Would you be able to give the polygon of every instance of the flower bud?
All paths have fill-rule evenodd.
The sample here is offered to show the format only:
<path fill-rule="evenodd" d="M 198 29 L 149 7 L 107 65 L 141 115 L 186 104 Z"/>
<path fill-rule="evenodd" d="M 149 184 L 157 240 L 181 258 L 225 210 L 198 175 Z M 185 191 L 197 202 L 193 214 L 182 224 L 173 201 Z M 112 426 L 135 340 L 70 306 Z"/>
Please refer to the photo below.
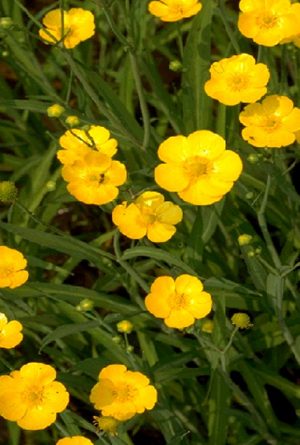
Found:
<path fill-rule="evenodd" d="M 101 430 L 112 435 L 117 435 L 117 429 L 118 425 L 120 422 L 114 418 L 113 417 L 103 416 L 95 416 L 93 417 L 94 421 L 94 424 Z"/>
<path fill-rule="evenodd" d="M 52 118 L 53 117 L 59 117 L 64 113 L 65 109 L 65 108 L 58 104 L 54 104 L 47 108 L 47 115 Z"/>
<path fill-rule="evenodd" d="M 67 117 L 65 121 L 66 124 L 72 127 L 79 125 L 80 121 L 78 117 L 74 115 L 71 115 Z"/>
<path fill-rule="evenodd" d="M 4 29 L 8 29 L 12 27 L 13 25 L 13 21 L 11 17 L 1 17 L 0 20 L 0 28 Z"/>
<path fill-rule="evenodd" d="M 0 184 L 0 202 L 6 204 L 13 203 L 17 197 L 18 191 L 17 187 L 15 186 L 14 182 L 10 181 L 1 181 Z"/>
<path fill-rule="evenodd" d="M 250 244 L 252 240 L 253 237 L 251 235 L 247 234 L 243 234 L 239 236 L 238 237 L 238 243 L 240 246 L 244 246 Z"/>
<path fill-rule="evenodd" d="M 232 324 L 240 329 L 246 329 L 253 326 L 254 325 L 250 323 L 250 317 L 245 313 L 235 313 L 231 318 L 231 320 Z"/>
<path fill-rule="evenodd" d="M 82 300 L 81 300 L 79 304 L 76 306 L 76 310 L 80 312 L 85 312 L 90 310 L 93 309 L 94 304 L 92 300 L 87 298 Z"/>
<path fill-rule="evenodd" d="M 123 320 L 117 323 L 117 328 L 118 332 L 122 333 L 126 333 L 127 334 L 131 333 L 133 329 L 133 325 L 130 321 L 126 320 Z"/>

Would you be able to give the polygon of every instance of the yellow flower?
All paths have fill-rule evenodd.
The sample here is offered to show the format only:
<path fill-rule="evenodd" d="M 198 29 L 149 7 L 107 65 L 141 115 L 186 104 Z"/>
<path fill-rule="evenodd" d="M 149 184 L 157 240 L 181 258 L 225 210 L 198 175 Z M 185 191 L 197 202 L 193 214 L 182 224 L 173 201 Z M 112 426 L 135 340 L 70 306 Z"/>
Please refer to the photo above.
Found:
<path fill-rule="evenodd" d="M 25 283 L 28 279 L 29 274 L 25 269 L 27 265 L 27 261 L 22 254 L 22 253 L 14 249 L 4 246 L 0 246 L 0 288 L 6 288 L 4 287 L 14 288 L 18 287 Z"/>
<path fill-rule="evenodd" d="M 235 313 L 231 318 L 231 323 L 240 329 L 246 329 L 254 325 L 250 323 L 250 317 L 245 313 Z"/>
<path fill-rule="evenodd" d="M 158 1 L 151 1 L 148 6 L 149 12 L 159 18 L 163 21 L 169 22 L 173 22 L 196 15 L 202 8 L 202 4 L 197 0 L 162 0 Z"/>
<path fill-rule="evenodd" d="M 261 104 L 257 103 L 246 106 L 240 114 L 239 118 L 241 123 L 247 127 L 242 130 L 242 137 L 252 145 L 256 147 L 281 147 L 290 145 L 296 140 L 295 132 L 300 130 L 300 109 L 293 106 L 293 101 L 285 96 L 272 95 L 265 98 Z"/>
<path fill-rule="evenodd" d="M 295 44 L 296 46 L 300 48 L 300 3 L 293 3 L 291 6 L 290 11 L 293 16 L 293 19 L 294 25 L 289 29 L 287 34 L 284 39 L 281 40 L 281 44 L 285 43 L 289 43 L 291 42 Z"/>
<path fill-rule="evenodd" d="M 146 235 L 151 242 L 167 242 L 175 233 L 177 229 L 173 226 L 182 220 L 182 211 L 180 207 L 169 201 L 164 201 L 164 196 L 157 192 L 148 191 L 141 194 L 134 202 L 128 205 L 126 201 L 115 207 L 112 213 L 112 219 L 114 223 L 119 229 L 121 233 L 132 239 L 141 239 Z"/>
<path fill-rule="evenodd" d="M 10 375 L 5 375 L 0 377 L 0 415 L 6 419 L 12 421 L 16 421 L 21 428 L 28 430 L 38 430 L 46 428 L 56 420 L 56 413 L 63 411 L 67 406 L 69 399 L 69 395 L 64 386 L 59 382 L 55 381 L 56 373 L 54 368 L 45 364 L 32 362 L 21 367 L 20 370 L 11 372 Z"/>
<path fill-rule="evenodd" d="M 67 437 L 60 439 L 56 442 L 56 445 L 93 445 L 93 443 L 88 439 L 82 436 L 73 436 L 71 437 Z"/>
<path fill-rule="evenodd" d="M 171 192 L 177 192 L 180 197 L 185 201 L 195 205 L 208 205 L 216 202 L 222 199 L 225 194 L 230 191 L 234 183 L 238 178 L 242 170 L 242 163 L 240 157 L 234 152 L 230 150 L 225 150 L 225 140 L 220 136 L 208 130 L 200 130 L 191 134 L 187 137 L 180 135 L 168 138 L 159 146 L 158 153 L 158 157 L 166 163 L 158 165 L 155 169 L 155 180 L 159 186 Z"/>
<path fill-rule="evenodd" d="M 127 174 L 125 166 L 118 161 L 113 161 L 109 156 L 95 151 L 90 150 L 81 160 L 76 160 L 73 164 L 64 166 L 62 170 L 62 176 L 68 183 L 67 188 L 70 194 L 80 201 L 89 204 L 101 205 L 113 201 L 117 196 L 119 192 L 117 186 L 121 186 L 126 180 Z"/>
<path fill-rule="evenodd" d="M 268 46 L 275 46 L 283 39 L 292 34 L 297 34 L 299 30 L 297 22 L 294 17 L 290 0 L 241 0 L 239 5 L 242 12 L 239 14 L 238 27 L 241 33 L 248 38 L 250 38 L 258 44 Z"/>
<path fill-rule="evenodd" d="M 145 409 L 150 410 L 153 408 L 157 400 L 157 392 L 153 385 L 149 385 L 149 379 L 141 373 L 136 371 L 129 371 L 124 365 L 114 364 L 103 368 L 99 374 L 99 382 L 93 387 L 90 395 L 90 399 L 96 409 L 100 410 L 103 416 L 109 416 L 122 421 L 130 419 L 136 414 L 144 413 Z"/>
<path fill-rule="evenodd" d="M 110 134 L 109 130 L 101 126 L 92 126 L 86 131 L 75 128 L 71 130 L 67 130 L 59 139 L 59 143 L 63 150 L 60 150 L 56 153 L 58 158 L 62 164 L 71 164 L 76 161 L 81 159 L 93 149 L 112 158 L 117 151 L 117 139 L 110 138 Z"/>
<path fill-rule="evenodd" d="M 8 322 L 7 318 L 4 313 L 0 313 L 0 348 L 8 349 L 13 348 L 19 344 L 23 340 L 23 336 L 21 332 L 23 327 L 21 323 L 15 320 Z"/>
<path fill-rule="evenodd" d="M 253 56 L 245 54 L 235 55 L 229 58 L 222 59 L 218 62 L 214 62 L 211 66 L 210 70 L 211 78 L 205 84 L 204 88 L 207 95 L 226 105 L 235 105 L 241 102 L 252 103 L 260 99 L 267 91 L 266 86 L 269 80 L 270 74 L 266 65 L 262 63 L 257 64 Z"/>
<path fill-rule="evenodd" d="M 107 417 L 103 416 L 99 417 L 100 416 L 93 416 L 95 425 L 97 425 L 99 429 L 113 436 L 118 434 L 117 433 L 117 428 L 120 422 L 112 417 Z"/>
<path fill-rule="evenodd" d="M 133 324 L 129 321 L 127 320 L 123 320 L 117 323 L 117 329 L 119 332 L 128 334 L 132 332 L 133 328 Z"/>
<path fill-rule="evenodd" d="M 62 41 L 63 45 L 68 49 L 76 47 L 81 42 L 88 39 L 94 35 L 95 29 L 94 16 L 90 11 L 79 8 L 72 8 L 67 11 L 63 11 L 60 9 L 56 9 L 49 12 L 45 15 L 42 21 L 45 29 L 40 29 L 39 32 L 40 37 L 47 43 L 51 44 L 55 44 Z"/>
<path fill-rule="evenodd" d="M 146 296 L 145 303 L 147 310 L 157 318 L 163 318 L 166 325 L 172 328 L 182 329 L 194 324 L 195 320 L 203 318 L 211 312 L 212 306 L 211 294 L 203 291 L 203 283 L 197 278 L 187 274 L 183 274 L 174 279 L 169 276 L 162 276 L 155 279 L 151 286 L 151 292 Z"/>
<path fill-rule="evenodd" d="M 58 104 L 53 104 L 47 108 L 47 115 L 50 117 L 59 117 L 64 113 L 65 109 L 65 108 Z"/>

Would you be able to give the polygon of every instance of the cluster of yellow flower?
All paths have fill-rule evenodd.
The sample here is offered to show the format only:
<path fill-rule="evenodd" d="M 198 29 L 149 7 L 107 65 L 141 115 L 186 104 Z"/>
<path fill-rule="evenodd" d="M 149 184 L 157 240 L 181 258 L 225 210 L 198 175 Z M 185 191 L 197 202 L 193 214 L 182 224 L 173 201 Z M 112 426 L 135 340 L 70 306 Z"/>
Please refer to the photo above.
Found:
<path fill-rule="evenodd" d="M 117 141 L 110 137 L 110 133 L 106 128 L 99 126 L 91 126 L 87 131 L 76 129 L 68 130 L 60 139 L 60 144 L 63 149 L 58 151 L 58 158 L 63 165 L 62 174 L 63 178 L 68 182 L 67 189 L 75 198 L 87 204 L 94 204 L 101 205 L 110 202 L 116 198 L 119 192 L 118 187 L 126 181 L 127 174 L 125 166 L 121 162 L 111 159 L 117 153 Z"/>

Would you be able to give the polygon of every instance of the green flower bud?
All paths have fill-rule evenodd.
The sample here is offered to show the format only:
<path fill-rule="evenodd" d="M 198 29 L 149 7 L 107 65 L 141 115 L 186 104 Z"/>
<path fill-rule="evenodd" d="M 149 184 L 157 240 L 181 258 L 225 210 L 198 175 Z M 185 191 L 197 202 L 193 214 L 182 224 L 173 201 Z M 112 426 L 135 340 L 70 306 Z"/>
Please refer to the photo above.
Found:
<path fill-rule="evenodd" d="M 13 203 L 17 197 L 18 191 L 17 187 L 15 186 L 14 182 L 10 181 L 1 181 L 0 184 L 0 202 L 7 204 L 9 203 Z"/>

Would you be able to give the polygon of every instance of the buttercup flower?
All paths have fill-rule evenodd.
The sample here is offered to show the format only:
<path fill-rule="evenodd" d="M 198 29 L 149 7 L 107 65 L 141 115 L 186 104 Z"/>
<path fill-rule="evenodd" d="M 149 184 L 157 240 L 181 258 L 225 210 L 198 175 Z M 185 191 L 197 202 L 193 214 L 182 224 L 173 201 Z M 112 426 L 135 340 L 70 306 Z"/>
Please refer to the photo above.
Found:
<path fill-rule="evenodd" d="M 92 441 L 82 436 L 74 436 L 70 437 L 67 437 L 60 439 L 56 442 L 56 445 L 93 445 Z"/>
<path fill-rule="evenodd" d="M 285 96 L 272 95 L 265 98 L 261 104 L 257 103 L 246 106 L 240 114 L 239 118 L 241 123 L 247 127 L 242 130 L 242 138 L 255 147 L 283 147 L 291 144 L 296 140 L 295 132 L 300 130 L 300 109 L 293 106 L 293 101 Z"/>
<path fill-rule="evenodd" d="M 128 205 L 126 201 L 115 207 L 112 213 L 112 219 L 115 225 L 117 225 L 121 233 L 132 239 L 141 239 L 146 235 L 151 242 L 164 242 L 169 240 L 176 232 L 174 225 L 181 221 L 183 216 L 181 208 L 169 201 L 165 201 L 163 195 L 157 192 L 148 191 L 141 194 L 134 202 Z"/>
<path fill-rule="evenodd" d="M 28 279 L 29 274 L 25 269 L 27 265 L 27 261 L 22 254 L 22 253 L 14 249 L 4 246 L 0 246 L 0 288 L 6 288 L 4 287 L 14 288 L 18 287 L 25 283 Z"/>
<path fill-rule="evenodd" d="M 242 163 L 240 158 L 237 154 L 230 150 L 225 150 L 225 140 L 220 136 L 208 130 L 200 130 L 190 134 L 187 138 L 181 135 L 168 138 L 159 146 L 158 153 L 158 157 L 166 163 L 158 165 L 155 169 L 155 180 L 159 186 L 171 192 L 177 192 L 181 199 L 195 205 L 208 205 L 219 201 L 230 190 L 242 171 Z"/>
<path fill-rule="evenodd" d="M 90 150 L 81 160 L 76 161 L 71 165 L 65 165 L 62 170 L 62 176 L 68 183 L 67 188 L 70 194 L 80 201 L 89 204 L 101 205 L 110 202 L 116 198 L 119 192 L 117 187 L 122 185 L 126 180 L 127 174 L 125 166 L 121 162 L 112 160 L 109 156 L 95 151 Z"/>
<path fill-rule="evenodd" d="M 266 86 L 269 80 L 270 74 L 266 65 L 262 63 L 256 63 L 254 57 L 245 53 L 239 55 L 235 55 L 229 58 L 222 59 L 218 62 L 214 62 L 211 66 L 210 70 L 211 78 L 205 83 L 204 88 L 207 95 L 226 105 L 235 105 L 241 102 L 252 103 L 260 99 L 267 91 Z"/>
<path fill-rule="evenodd" d="M 197 0 L 162 0 L 158 1 L 151 1 L 148 6 L 149 12 L 159 18 L 163 21 L 169 22 L 173 22 L 196 15 L 202 8 L 202 4 Z"/>
<path fill-rule="evenodd" d="M 169 327 L 173 328 L 182 329 L 192 325 L 196 321 L 194 320 L 203 318 L 211 312 L 212 306 L 212 302 L 211 295 L 203 290 L 203 283 L 197 278 L 187 274 L 183 274 L 174 279 L 169 276 L 163 276 L 156 278 L 151 286 L 150 293 L 146 296 L 145 303 L 147 310 L 156 317 L 164 319 L 164 323 Z"/>
<path fill-rule="evenodd" d="M 7 318 L 4 313 L 0 313 L 0 348 L 8 349 L 13 348 L 19 344 L 23 340 L 23 336 L 21 332 L 23 327 L 21 323 L 15 320 L 8 322 Z"/>
<path fill-rule="evenodd" d="M 11 372 L 10 375 L 5 375 L 0 377 L 0 415 L 6 419 L 12 421 L 16 421 L 21 428 L 28 430 L 40 430 L 46 428 L 56 420 L 56 414 L 64 410 L 69 402 L 69 395 L 64 386 L 59 382 L 55 381 L 56 376 L 56 372 L 54 368 L 45 364 L 32 362 L 21 367 L 20 370 Z"/>
<path fill-rule="evenodd" d="M 88 39 L 94 35 L 95 31 L 94 15 L 90 11 L 79 8 L 72 8 L 67 11 L 63 11 L 60 9 L 56 9 L 49 12 L 45 15 L 42 21 L 45 29 L 40 29 L 39 32 L 40 37 L 47 43 L 51 44 L 55 44 L 62 41 L 63 45 L 68 49 L 74 48 L 81 42 Z"/>
<path fill-rule="evenodd" d="M 277 44 L 288 36 L 299 32 L 299 24 L 295 19 L 290 0 L 241 0 L 239 5 L 242 12 L 240 13 L 238 23 L 238 28 L 243 35 L 251 39 L 258 44 L 268 46 L 273 46 Z"/>
<path fill-rule="evenodd" d="M 284 39 L 281 40 L 281 44 L 285 43 L 289 43 L 291 42 L 295 44 L 299 49 L 300 47 L 300 3 L 293 3 L 291 6 L 290 11 L 293 16 L 293 18 L 294 26 L 289 29 L 287 34 Z"/>
<path fill-rule="evenodd" d="M 126 366 L 118 364 L 114 364 L 103 368 L 99 374 L 99 382 L 93 387 L 90 395 L 90 399 L 96 409 L 101 410 L 102 416 L 109 416 L 122 421 L 130 419 L 136 414 L 144 413 L 145 409 L 150 410 L 153 408 L 157 400 L 157 392 L 153 385 L 149 385 L 149 379 L 140 372 L 127 370 Z"/>
<path fill-rule="evenodd" d="M 113 138 L 110 138 L 110 134 L 109 130 L 101 126 L 92 126 L 86 131 L 75 128 L 71 130 L 67 130 L 59 139 L 59 143 L 63 150 L 60 150 L 56 153 L 58 158 L 62 164 L 71 164 L 76 161 L 81 159 L 92 150 L 95 150 L 112 158 L 117 151 L 117 140 Z"/>

